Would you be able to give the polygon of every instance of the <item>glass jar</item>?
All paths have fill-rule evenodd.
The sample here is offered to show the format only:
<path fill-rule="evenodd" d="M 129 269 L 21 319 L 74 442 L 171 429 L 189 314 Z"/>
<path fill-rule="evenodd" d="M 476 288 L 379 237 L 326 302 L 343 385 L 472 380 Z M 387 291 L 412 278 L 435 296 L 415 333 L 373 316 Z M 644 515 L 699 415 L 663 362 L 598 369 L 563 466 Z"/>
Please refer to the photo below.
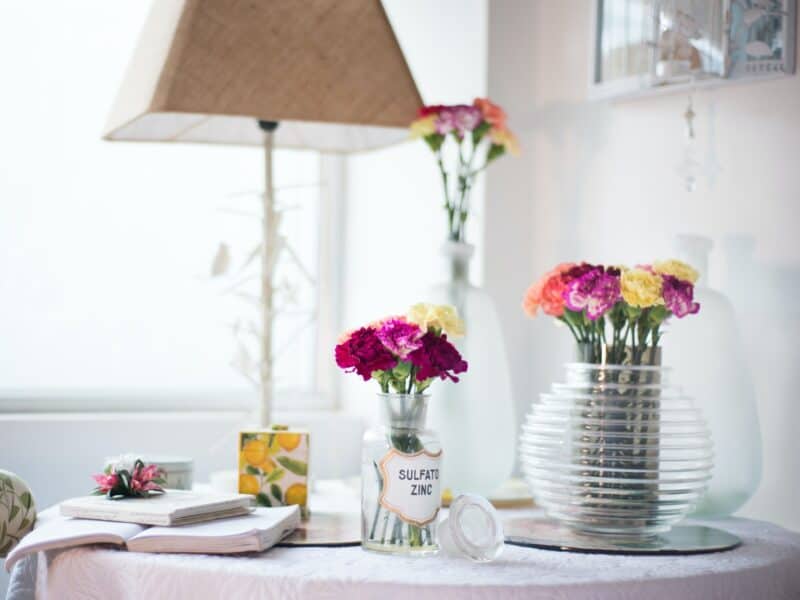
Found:
<path fill-rule="evenodd" d="M 442 452 L 438 438 L 432 431 L 425 429 L 428 396 L 424 394 L 394 394 L 380 393 L 378 397 L 380 409 L 380 421 L 378 426 L 367 431 L 364 436 L 362 455 L 362 547 L 367 550 L 387 553 L 423 556 L 436 553 L 439 548 L 437 538 L 437 519 L 441 502 L 440 472 Z"/>
<path fill-rule="evenodd" d="M 583 534 L 613 536 L 623 538 L 645 538 L 665 532 L 689 513 L 702 498 L 711 476 L 713 456 L 711 436 L 701 412 L 668 378 L 669 370 L 660 366 L 660 353 L 648 353 L 640 365 L 618 365 L 575 363 L 566 365 L 566 383 L 553 385 L 550 393 L 544 394 L 533 405 L 522 430 L 520 453 L 522 468 L 536 501 L 550 517 Z"/>

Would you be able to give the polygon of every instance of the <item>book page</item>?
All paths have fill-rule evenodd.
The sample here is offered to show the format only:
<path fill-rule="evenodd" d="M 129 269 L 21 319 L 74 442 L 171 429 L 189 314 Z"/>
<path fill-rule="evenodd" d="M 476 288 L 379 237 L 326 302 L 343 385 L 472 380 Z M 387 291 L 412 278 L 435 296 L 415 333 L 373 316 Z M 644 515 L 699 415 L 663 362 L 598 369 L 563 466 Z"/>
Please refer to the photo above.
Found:
<path fill-rule="evenodd" d="M 299 523 L 299 510 L 296 505 L 287 507 L 257 508 L 251 514 L 190 525 L 167 527 L 151 527 L 128 540 L 127 547 L 133 551 L 141 551 L 158 552 L 169 551 L 213 553 L 263 549 L 272 545 L 286 534 L 294 529 Z"/>
<path fill-rule="evenodd" d="M 74 546 L 103 543 L 119 545 L 124 545 L 127 540 L 142 532 L 145 528 L 137 524 L 106 521 L 100 521 L 76 519 L 56 515 L 46 518 L 33 531 L 26 535 L 7 557 L 5 563 L 6 570 L 10 571 L 16 561 L 29 554 L 45 550 L 66 548 Z"/>

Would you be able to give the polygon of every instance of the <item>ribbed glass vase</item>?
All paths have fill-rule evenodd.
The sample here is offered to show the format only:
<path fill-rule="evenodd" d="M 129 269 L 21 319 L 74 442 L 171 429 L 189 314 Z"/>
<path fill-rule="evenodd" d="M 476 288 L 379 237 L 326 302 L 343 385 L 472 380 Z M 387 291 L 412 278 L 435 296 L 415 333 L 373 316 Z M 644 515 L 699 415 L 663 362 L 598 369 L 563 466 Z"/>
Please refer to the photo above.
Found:
<path fill-rule="evenodd" d="M 713 452 L 709 430 L 700 412 L 686 395 L 669 381 L 669 371 L 660 366 L 660 353 L 648 351 L 637 366 L 577 363 L 566 364 L 566 383 L 555 384 L 534 403 L 522 427 L 520 458 L 523 472 L 536 501 L 550 517 L 583 534 L 637 538 L 648 537 L 667 531 L 691 511 L 702 498 L 711 475 Z"/>

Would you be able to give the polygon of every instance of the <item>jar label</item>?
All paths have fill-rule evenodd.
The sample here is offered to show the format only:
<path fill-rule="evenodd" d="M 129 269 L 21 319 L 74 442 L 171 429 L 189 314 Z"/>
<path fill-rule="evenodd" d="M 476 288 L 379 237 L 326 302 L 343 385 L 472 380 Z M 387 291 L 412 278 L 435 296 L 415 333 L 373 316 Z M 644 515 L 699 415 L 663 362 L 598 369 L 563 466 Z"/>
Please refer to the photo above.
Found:
<path fill-rule="evenodd" d="M 409 455 L 392 448 L 380 461 L 380 468 L 383 479 L 383 487 L 380 497 L 380 505 L 396 514 L 405 522 L 419 526 L 423 526 L 431 522 L 436 518 L 441 504 L 440 477 L 441 451 L 435 454 L 424 450 Z"/>

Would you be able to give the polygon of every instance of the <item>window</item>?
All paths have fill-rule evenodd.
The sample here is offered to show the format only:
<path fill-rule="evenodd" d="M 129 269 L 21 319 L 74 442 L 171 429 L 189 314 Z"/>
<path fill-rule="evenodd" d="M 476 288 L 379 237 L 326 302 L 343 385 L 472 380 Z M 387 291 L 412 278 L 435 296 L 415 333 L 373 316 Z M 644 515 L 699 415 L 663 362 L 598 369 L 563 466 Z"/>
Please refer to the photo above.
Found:
<path fill-rule="evenodd" d="M 231 329 L 247 330 L 258 314 L 247 305 L 257 291 L 252 279 L 234 287 L 248 272 L 239 268 L 258 241 L 259 190 L 263 180 L 263 159 L 258 149 L 202 146 L 112 143 L 100 141 L 103 124 L 150 5 L 137 1 L 109 3 L 93 0 L 75 4 L 36 1 L 6 5 L 0 23 L 0 66 L 4 74 L 0 190 L 0 407 L 24 408 L 29 400 L 62 401 L 65 408 L 99 407 L 116 398 L 134 406 L 158 408 L 179 397 L 194 407 L 245 406 L 254 399 L 253 387 L 230 366 L 244 358 Z M 283 398 L 316 398 L 323 370 L 317 362 L 318 328 L 320 257 L 327 252 L 320 244 L 320 157 L 317 153 L 278 150 L 274 161 L 278 201 L 285 209 L 282 231 L 291 244 L 276 272 L 282 310 L 275 327 L 277 406 Z M 221 241 L 230 249 L 232 276 L 211 279 L 210 266 Z M 257 258 L 248 268 L 257 270 Z"/>

